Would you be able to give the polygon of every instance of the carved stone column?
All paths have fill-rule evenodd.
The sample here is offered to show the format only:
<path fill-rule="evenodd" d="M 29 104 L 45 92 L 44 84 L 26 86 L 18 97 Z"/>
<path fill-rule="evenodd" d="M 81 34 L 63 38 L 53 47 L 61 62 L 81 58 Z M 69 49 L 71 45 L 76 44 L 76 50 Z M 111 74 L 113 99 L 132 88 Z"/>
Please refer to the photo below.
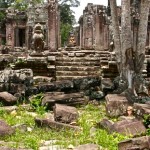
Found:
<path fill-rule="evenodd" d="M 9 47 L 14 47 L 14 31 L 13 27 L 11 23 L 6 23 L 6 45 L 11 46 Z"/>
<path fill-rule="evenodd" d="M 56 51 L 56 50 L 58 47 L 58 25 L 57 21 L 58 23 L 58 18 L 57 13 L 58 5 L 56 0 L 49 0 L 48 9 L 48 24 L 49 36 L 48 41 L 49 45 L 48 45 L 51 51 Z"/>

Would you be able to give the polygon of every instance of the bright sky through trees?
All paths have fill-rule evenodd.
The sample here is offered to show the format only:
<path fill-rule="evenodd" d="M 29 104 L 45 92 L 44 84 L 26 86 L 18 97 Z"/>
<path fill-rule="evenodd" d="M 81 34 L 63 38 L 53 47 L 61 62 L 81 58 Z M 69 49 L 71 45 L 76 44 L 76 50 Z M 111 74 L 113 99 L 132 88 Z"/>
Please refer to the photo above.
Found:
<path fill-rule="evenodd" d="M 91 3 L 96 4 L 103 5 L 107 6 L 108 2 L 108 0 L 80 0 L 80 6 L 76 8 L 72 8 L 72 9 L 75 13 L 75 17 L 77 22 L 79 18 L 83 13 L 84 8 L 87 6 L 87 3 Z M 121 5 L 121 0 L 117 0 L 117 4 L 120 5 Z"/>

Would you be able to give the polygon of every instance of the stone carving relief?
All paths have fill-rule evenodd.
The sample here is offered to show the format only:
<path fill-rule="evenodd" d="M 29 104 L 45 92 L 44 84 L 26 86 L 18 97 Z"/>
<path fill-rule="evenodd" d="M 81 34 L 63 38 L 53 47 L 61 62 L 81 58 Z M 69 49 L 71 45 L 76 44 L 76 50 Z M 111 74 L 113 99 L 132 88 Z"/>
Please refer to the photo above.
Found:
<path fill-rule="evenodd" d="M 56 0 L 51 0 L 47 1 L 49 2 L 49 11 L 52 12 L 56 11 L 56 2 L 57 4 Z"/>

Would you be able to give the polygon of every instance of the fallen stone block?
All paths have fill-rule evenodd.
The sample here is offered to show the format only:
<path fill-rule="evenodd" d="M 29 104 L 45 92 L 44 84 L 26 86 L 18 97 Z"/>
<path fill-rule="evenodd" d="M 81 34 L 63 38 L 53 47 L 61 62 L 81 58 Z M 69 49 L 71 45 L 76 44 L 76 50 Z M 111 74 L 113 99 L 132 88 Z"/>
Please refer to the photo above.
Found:
<path fill-rule="evenodd" d="M 83 144 L 85 145 L 80 145 L 73 149 L 74 150 L 100 150 L 100 146 L 95 144 Z"/>
<path fill-rule="evenodd" d="M 15 97 L 11 94 L 7 92 L 0 92 L 0 102 L 4 105 L 12 105 L 16 103 L 17 102 L 17 98 Z"/>
<path fill-rule="evenodd" d="M 71 129 L 76 131 L 80 131 L 81 129 L 81 128 L 77 126 L 73 126 L 68 124 L 61 123 L 48 119 L 44 119 L 36 118 L 35 121 L 36 125 L 40 127 L 47 127 L 58 130 L 62 130 L 67 129 L 65 130 L 69 129 L 67 130 Z"/>
<path fill-rule="evenodd" d="M 141 136 L 143 137 L 134 138 L 120 142 L 118 145 L 118 150 L 149 150 L 150 148 L 150 137 L 148 136 Z"/>
<path fill-rule="evenodd" d="M 65 104 L 70 106 L 83 105 L 87 103 L 87 100 L 85 98 L 83 93 L 73 93 L 71 94 L 66 94 L 51 96 L 45 96 L 42 100 L 42 105 L 45 106 L 45 105 L 49 108 L 53 107 L 56 103 L 61 104 Z"/>
<path fill-rule="evenodd" d="M 129 105 L 128 101 L 125 96 L 124 96 L 117 94 L 109 94 L 105 97 L 106 101 L 106 112 L 108 116 L 112 117 L 116 117 L 121 116 L 126 114 L 127 110 L 127 108 Z"/>
<path fill-rule="evenodd" d="M 34 76 L 33 79 L 34 84 L 37 84 L 41 82 L 45 82 L 45 83 L 49 82 L 49 84 L 52 80 L 52 77 L 40 76 Z"/>
<path fill-rule="evenodd" d="M 2 120 L 0 120 L 0 136 L 5 136 L 13 134 L 15 130 L 4 121 Z"/>
<path fill-rule="evenodd" d="M 134 103 L 134 105 L 133 106 L 135 115 L 140 118 L 144 118 L 145 115 L 150 115 L 150 104 L 144 104 Z"/>
<path fill-rule="evenodd" d="M 9 113 L 13 111 L 18 109 L 18 106 L 7 106 L 3 107 L 0 107 L 0 110 L 2 110 Z"/>
<path fill-rule="evenodd" d="M 138 136 L 146 133 L 146 129 L 142 122 L 136 119 L 128 119 L 123 120 L 116 122 L 111 126 L 111 130 L 112 132 L 116 132 L 124 135 L 131 136 Z"/>
<path fill-rule="evenodd" d="M 76 121 L 79 116 L 77 109 L 74 107 L 63 105 L 59 104 L 55 104 L 54 109 L 53 107 L 54 112 L 54 116 L 55 120 L 56 121 L 64 123 L 70 123 Z"/>
<path fill-rule="evenodd" d="M 98 124 L 97 122 L 98 127 L 106 129 L 109 133 L 110 131 L 111 133 L 112 129 L 114 122 L 111 121 L 107 119 L 105 119 L 101 120 Z"/>

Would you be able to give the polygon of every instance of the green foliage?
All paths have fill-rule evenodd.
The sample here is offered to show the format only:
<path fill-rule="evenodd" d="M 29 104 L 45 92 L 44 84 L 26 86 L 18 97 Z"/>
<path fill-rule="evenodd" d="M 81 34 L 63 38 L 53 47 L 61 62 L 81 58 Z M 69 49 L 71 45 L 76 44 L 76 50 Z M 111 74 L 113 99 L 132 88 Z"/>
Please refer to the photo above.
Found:
<path fill-rule="evenodd" d="M 143 122 L 146 128 L 149 128 L 150 122 L 150 115 L 146 114 L 145 113 L 143 120 Z"/>
<path fill-rule="evenodd" d="M 80 5 L 80 1 L 76 0 L 58 0 L 59 4 L 62 5 L 67 4 L 71 7 L 78 7 Z"/>
<path fill-rule="evenodd" d="M 80 116 L 77 122 L 77 125 L 82 129 L 81 131 L 65 130 L 60 130 L 59 132 L 48 128 L 39 128 L 35 126 L 34 121 L 34 117 L 30 115 L 29 114 L 24 108 L 24 110 L 20 108 L 16 113 L 15 115 L 6 113 L 7 112 L 0 113 L 0 118 L 4 120 L 9 124 L 11 125 L 20 124 L 25 124 L 33 129 L 32 131 L 22 132 L 20 129 L 16 130 L 15 134 L 10 136 L 4 137 L 5 138 L 0 137 L 0 140 L 4 140 L 10 142 L 17 142 L 10 146 L 13 147 L 18 148 L 21 140 L 21 145 L 22 145 L 26 148 L 37 150 L 41 144 L 41 141 L 54 140 L 58 140 L 57 144 L 67 147 L 71 144 L 71 145 L 76 146 L 82 144 L 90 143 L 94 143 L 100 145 L 104 148 L 106 148 L 109 150 L 117 150 L 117 143 L 123 140 L 128 138 L 127 137 L 114 133 L 115 134 L 110 134 L 106 131 L 102 129 L 95 129 L 93 137 L 91 134 L 91 128 L 95 126 L 102 118 L 106 117 L 105 110 L 105 108 L 103 104 L 102 104 L 98 106 L 88 105 L 84 107 L 78 109 Z M 41 99 L 42 94 L 39 94 L 36 99 Z"/>
<path fill-rule="evenodd" d="M 67 43 L 69 35 L 69 33 L 72 29 L 72 26 L 69 24 L 61 24 L 61 40 L 62 46 L 63 46 Z"/>
<path fill-rule="evenodd" d="M 43 94 L 39 94 L 35 95 L 31 101 L 30 106 L 31 104 L 31 106 L 37 113 L 42 115 L 43 114 L 44 114 L 46 110 L 46 106 L 42 106 L 41 104 L 43 96 Z"/>
<path fill-rule="evenodd" d="M 62 24 L 70 24 L 70 25 L 74 24 L 75 20 L 75 18 L 73 14 L 74 12 L 71 10 L 69 5 L 67 4 L 63 4 L 65 5 L 60 6 L 60 20 Z"/>
<path fill-rule="evenodd" d="M 60 0 L 59 2 L 60 16 L 61 28 L 60 26 L 61 36 L 61 40 L 62 46 L 64 46 L 66 42 L 67 42 L 69 37 L 69 33 L 72 29 L 74 24 L 75 24 L 75 18 L 74 13 L 71 9 L 71 7 L 78 7 L 80 4 L 81 3 L 77 0 Z"/>

